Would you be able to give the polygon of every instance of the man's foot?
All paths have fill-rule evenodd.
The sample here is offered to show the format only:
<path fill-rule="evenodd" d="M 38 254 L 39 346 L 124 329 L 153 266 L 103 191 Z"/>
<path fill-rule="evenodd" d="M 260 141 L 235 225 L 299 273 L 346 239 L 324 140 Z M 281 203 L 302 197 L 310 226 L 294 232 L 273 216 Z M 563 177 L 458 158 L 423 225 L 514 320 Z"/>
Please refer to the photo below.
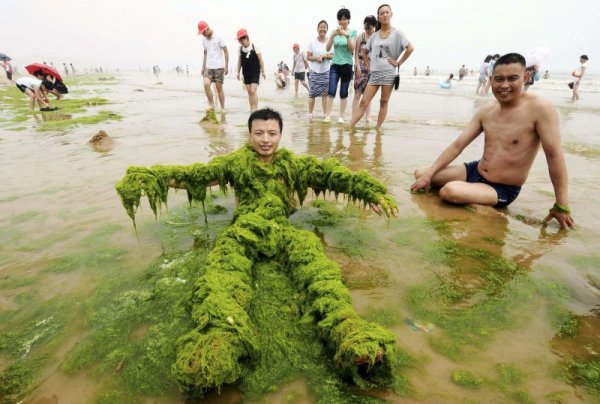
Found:
<path fill-rule="evenodd" d="M 177 357 L 173 367 L 174 373 L 181 386 L 192 391 L 219 387 L 224 384 L 235 383 L 243 373 L 243 368 L 241 364 L 248 355 L 243 342 L 234 332 L 215 330 L 208 332 L 204 330 L 193 330 L 180 338 Z"/>
<path fill-rule="evenodd" d="M 355 358 L 355 362 L 353 362 L 357 365 L 360 365 L 371 364 L 372 359 L 370 355 L 362 355 L 364 356 L 359 356 Z M 384 355 L 382 351 L 378 351 L 375 355 L 373 364 L 376 364 L 382 362 L 383 358 Z"/>
<path fill-rule="evenodd" d="M 308 115 L 308 121 L 311 122 L 313 121 L 313 115 L 314 114 L 310 113 Z"/>
<path fill-rule="evenodd" d="M 323 120 L 324 123 L 330 123 L 331 121 L 331 120 L 330 116 L 325 116 Z"/>
<path fill-rule="evenodd" d="M 339 117 L 337 122 L 339 123 L 337 124 L 344 124 L 344 119 L 341 117 Z"/>

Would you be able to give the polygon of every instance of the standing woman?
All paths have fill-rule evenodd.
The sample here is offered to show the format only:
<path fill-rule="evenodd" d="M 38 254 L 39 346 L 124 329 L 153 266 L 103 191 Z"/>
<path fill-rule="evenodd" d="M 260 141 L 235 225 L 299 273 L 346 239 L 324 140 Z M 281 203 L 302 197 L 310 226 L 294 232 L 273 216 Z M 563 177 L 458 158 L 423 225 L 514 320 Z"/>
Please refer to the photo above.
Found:
<path fill-rule="evenodd" d="M 478 85 L 476 89 L 476 94 L 480 95 L 484 95 L 484 92 L 486 85 L 488 77 L 488 70 L 489 64 L 493 57 L 492 55 L 487 55 L 484 61 L 480 67 L 478 83 Z"/>
<path fill-rule="evenodd" d="M 384 4 L 379 7 L 377 12 L 378 24 L 378 29 L 371 37 L 367 43 L 364 55 L 366 61 L 368 51 L 370 74 L 369 80 L 356 112 L 353 117 L 350 127 L 354 128 L 356 124 L 364 114 L 370 102 L 381 87 L 380 108 L 377 121 L 376 129 L 380 130 L 387 114 L 389 100 L 396 75 L 396 71 L 408 58 L 414 50 L 413 46 L 401 31 L 391 25 L 392 12 L 390 5 Z"/>
<path fill-rule="evenodd" d="M 330 118 L 333 101 L 337 91 L 338 81 L 340 81 L 340 114 L 338 119 L 338 123 L 344 123 L 343 119 L 347 103 L 349 84 L 352 76 L 353 53 L 355 48 L 357 35 L 356 30 L 352 30 L 348 28 L 351 15 L 349 9 L 343 8 L 338 11 L 337 16 L 339 25 L 329 38 L 326 47 L 327 53 L 334 49 L 330 69 L 327 109 L 324 122 L 331 122 Z"/>
<path fill-rule="evenodd" d="M 352 105 L 352 114 L 354 114 L 358 107 L 360 99 L 367 85 L 370 74 L 368 67 L 368 63 L 365 63 L 363 53 L 366 46 L 367 42 L 375 31 L 377 25 L 377 21 L 376 17 L 371 15 L 366 17 L 364 20 L 364 32 L 358 35 L 354 54 L 355 66 L 355 73 L 354 88 L 355 92 Z M 366 110 L 366 122 L 369 123 L 370 107 L 370 102 Z"/>
<path fill-rule="evenodd" d="M 246 29 L 240 29 L 237 33 L 237 40 L 239 41 L 240 45 L 239 55 L 237 67 L 237 79 L 240 80 L 240 69 L 242 70 L 244 81 L 244 83 L 248 93 L 250 108 L 251 112 L 252 112 L 258 109 L 258 101 L 257 90 L 261 75 L 264 80 L 265 78 L 264 63 L 260 52 L 249 39 L 248 33 Z"/>
<path fill-rule="evenodd" d="M 313 112 L 316 98 L 321 96 L 324 115 L 327 115 L 327 98 L 329 87 L 330 65 L 330 61 L 334 55 L 326 50 L 328 26 L 326 20 L 321 20 L 318 24 L 318 37 L 309 44 L 307 51 L 307 58 L 310 63 L 309 86 L 308 118 L 311 122 L 313 118 Z"/>

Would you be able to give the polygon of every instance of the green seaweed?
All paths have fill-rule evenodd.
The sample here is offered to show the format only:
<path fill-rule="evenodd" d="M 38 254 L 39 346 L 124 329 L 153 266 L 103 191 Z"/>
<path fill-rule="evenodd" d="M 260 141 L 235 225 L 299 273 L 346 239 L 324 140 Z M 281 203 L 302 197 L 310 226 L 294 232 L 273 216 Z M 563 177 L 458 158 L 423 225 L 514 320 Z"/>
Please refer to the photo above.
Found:
<path fill-rule="evenodd" d="M 573 361 L 571 364 L 571 369 L 573 376 L 573 380 L 577 383 L 584 385 L 589 390 L 597 396 L 595 397 L 600 397 L 600 359 L 595 359 L 586 362 L 582 361 Z"/>
<path fill-rule="evenodd" d="M 326 257 L 320 240 L 311 232 L 294 228 L 287 219 L 295 210 L 295 195 L 302 205 L 310 186 L 318 195 L 326 190 L 346 194 L 350 202 L 382 204 L 387 213 L 396 203 L 387 195 L 385 186 L 362 171 L 353 173 L 333 159 L 321 161 L 311 157 L 299 158 L 284 149 L 278 151 L 270 164 L 260 164 L 254 150 L 248 145 L 233 153 L 213 159 L 210 163 L 187 166 L 156 166 L 149 168 L 131 167 L 116 187 L 128 215 L 133 221 L 142 196 L 146 196 L 155 215 L 162 205 L 166 205 L 169 187 L 182 188 L 187 191 L 189 201 L 204 203 L 207 197 L 206 187 L 217 183 L 225 193 L 229 185 L 233 187 L 239 204 L 234 213 L 233 221 L 219 236 L 204 265 L 205 272 L 193 282 L 193 292 L 188 303 L 194 327 L 177 340 L 177 355 L 171 370 L 181 389 L 189 395 L 201 394 L 210 389 L 245 379 L 264 355 L 277 355 L 272 343 L 264 344 L 260 337 L 265 328 L 276 330 L 273 317 L 262 325 L 260 312 L 252 303 L 263 296 L 255 279 L 263 261 L 278 263 L 295 290 L 303 296 L 297 305 L 288 305 L 295 312 L 301 312 L 325 347 L 341 377 L 363 388 L 382 386 L 407 385 L 396 373 L 404 356 L 398 353 L 395 336 L 390 332 L 359 317 L 352 306 L 349 292 L 343 284 L 339 267 Z M 291 294 L 291 289 L 274 278 L 274 290 L 284 290 L 277 298 L 282 299 Z M 269 387 L 280 384 L 290 371 L 286 370 L 275 376 Z M 289 358 L 293 351 L 285 348 L 280 357 Z M 279 344 L 287 338 L 275 332 Z"/>
<path fill-rule="evenodd" d="M 463 387 L 470 389 L 479 389 L 481 385 L 485 382 L 480 378 L 473 375 L 470 371 L 462 369 L 457 369 L 452 371 L 451 376 L 451 381 L 456 384 Z"/>

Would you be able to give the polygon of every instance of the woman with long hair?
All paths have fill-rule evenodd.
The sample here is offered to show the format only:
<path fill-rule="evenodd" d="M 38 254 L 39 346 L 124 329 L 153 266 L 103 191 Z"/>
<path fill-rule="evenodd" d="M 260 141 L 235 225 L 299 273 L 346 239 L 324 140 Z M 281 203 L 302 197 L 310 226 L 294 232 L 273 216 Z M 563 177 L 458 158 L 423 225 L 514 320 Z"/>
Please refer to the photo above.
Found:
<path fill-rule="evenodd" d="M 377 24 L 377 20 L 375 16 L 371 15 L 364 18 L 364 32 L 357 36 L 357 42 L 354 54 L 355 62 L 355 73 L 354 88 L 355 92 L 352 105 L 352 113 L 354 114 L 358 107 L 362 95 L 367 85 L 370 74 L 369 70 L 365 61 L 366 58 L 363 55 L 363 51 L 366 47 L 367 42 L 375 31 Z M 366 123 L 369 124 L 370 107 L 370 103 L 366 110 Z"/>
<path fill-rule="evenodd" d="M 368 55 L 368 66 L 370 70 L 370 75 L 368 83 L 357 109 L 353 116 L 350 127 L 354 128 L 356 124 L 362 117 L 366 111 L 367 107 L 377 92 L 381 89 L 380 106 L 377 120 L 376 129 L 380 130 L 387 114 L 389 100 L 396 76 L 396 71 L 408 58 L 414 50 L 414 47 L 402 32 L 391 25 L 391 19 L 393 15 L 391 8 L 388 4 L 383 4 L 377 9 L 378 28 L 368 41 L 363 53 L 365 61 Z"/>

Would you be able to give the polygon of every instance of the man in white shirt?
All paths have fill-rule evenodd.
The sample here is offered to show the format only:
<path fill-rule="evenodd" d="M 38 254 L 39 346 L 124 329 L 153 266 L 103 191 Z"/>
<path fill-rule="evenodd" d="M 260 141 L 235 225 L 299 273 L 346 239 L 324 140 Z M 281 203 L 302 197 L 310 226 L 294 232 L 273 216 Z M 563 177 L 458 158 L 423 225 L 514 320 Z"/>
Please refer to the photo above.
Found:
<path fill-rule="evenodd" d="M 225 110 L 224 104 L 225 100 L 223 89 L 224 76 L 228 74 L 229 58 L 228 51 L 225 43 L 221 37 L 215 34 L 206 21 L 200 21 L 198 24 L 198 34 L 203 36 L 203 44 L 204 48 L 202 70 L 201 72 L 204 78 L 204 86 L 206 95 L 209 103 L 210 109 L 215 110 L 213 93 L 211 89 L 211 84 L 215 83 L 216 88 L 222 112 Z"/>

